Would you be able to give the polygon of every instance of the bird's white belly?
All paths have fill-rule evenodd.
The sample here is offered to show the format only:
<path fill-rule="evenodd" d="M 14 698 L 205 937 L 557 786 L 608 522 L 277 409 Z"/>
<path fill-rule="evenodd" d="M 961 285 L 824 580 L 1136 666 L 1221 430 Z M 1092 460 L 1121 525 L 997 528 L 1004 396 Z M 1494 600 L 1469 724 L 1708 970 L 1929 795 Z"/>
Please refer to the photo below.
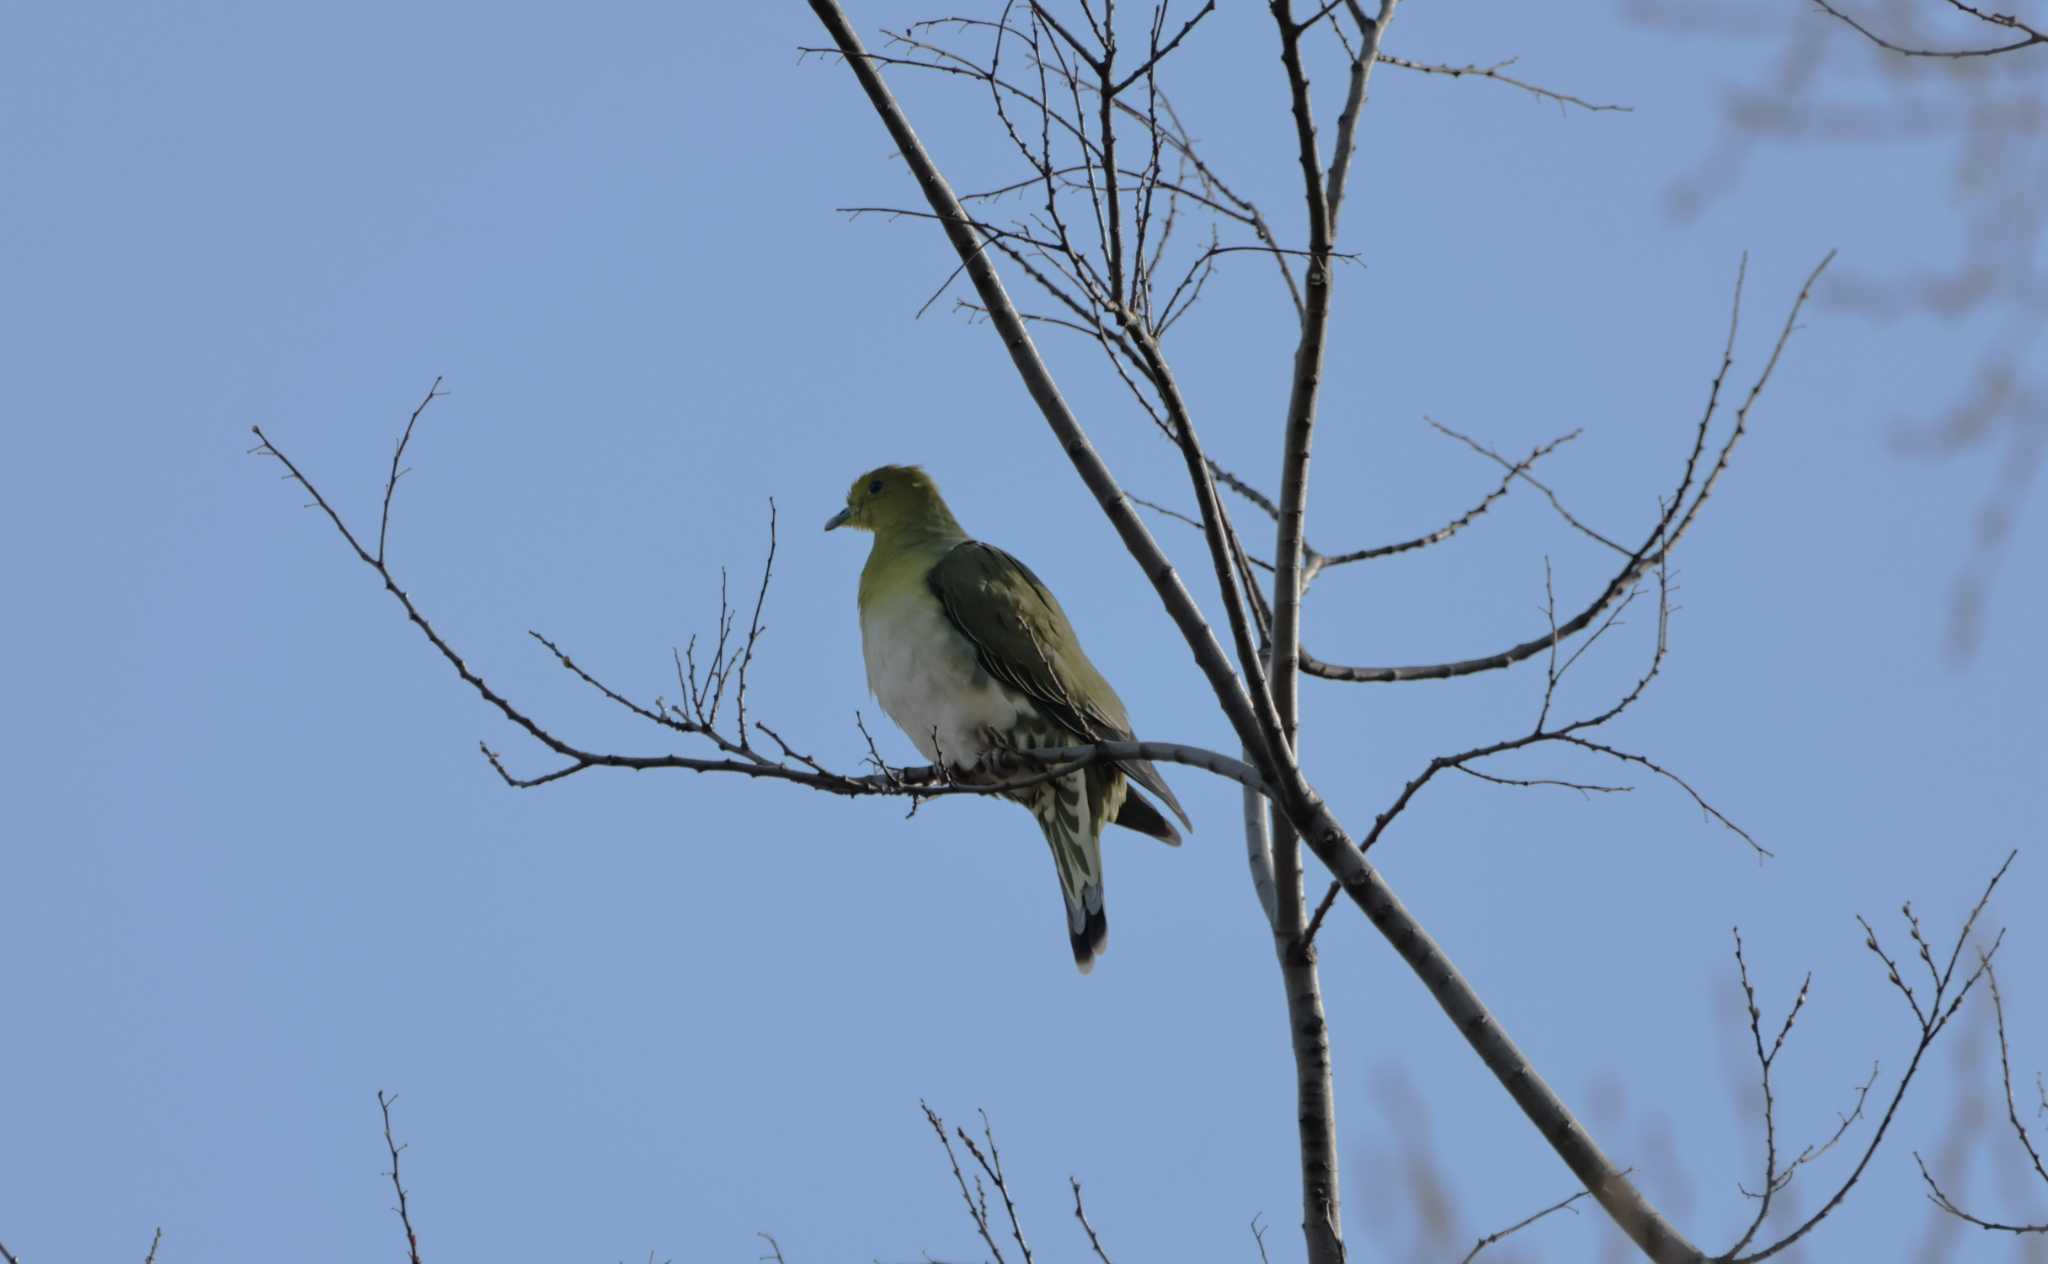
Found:
<path fill-rule="evenodd" d="M 885 711 L 928 760 L 956 765 L 971 762 L 990 747 L 989 735 L 1006 733 L 1025 712 L 1012 693 L 981 669 L 971 644 L 950 621 L 936 598 L 926 593 L 914 592 L 863 611 L 860 619 L 868 684 Z"/>

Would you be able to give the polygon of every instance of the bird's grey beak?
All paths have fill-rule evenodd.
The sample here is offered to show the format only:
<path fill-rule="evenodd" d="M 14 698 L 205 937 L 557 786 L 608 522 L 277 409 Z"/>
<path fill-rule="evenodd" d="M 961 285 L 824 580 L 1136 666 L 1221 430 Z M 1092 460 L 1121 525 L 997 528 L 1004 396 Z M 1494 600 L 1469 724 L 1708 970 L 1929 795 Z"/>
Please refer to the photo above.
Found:
<path fill-rule="evenodd" d="M 827 520 L 824 525 L 824 530 L 829 531 L 844 526 L 851 516 L 851 509 L 843 508 Z"/>

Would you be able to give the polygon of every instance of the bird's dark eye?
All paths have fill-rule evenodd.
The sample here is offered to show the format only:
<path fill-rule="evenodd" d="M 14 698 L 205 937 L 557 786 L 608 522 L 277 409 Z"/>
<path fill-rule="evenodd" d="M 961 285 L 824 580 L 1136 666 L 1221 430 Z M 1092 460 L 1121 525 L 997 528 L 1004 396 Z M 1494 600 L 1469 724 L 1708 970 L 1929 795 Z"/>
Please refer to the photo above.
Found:
<path fill-rule="evenodd" d="M 870 482 L 868 486 L 868 491 L 870 495 L 875 495 L 881 492 L 883 485 L 882 480 L 876 479 Z"/>

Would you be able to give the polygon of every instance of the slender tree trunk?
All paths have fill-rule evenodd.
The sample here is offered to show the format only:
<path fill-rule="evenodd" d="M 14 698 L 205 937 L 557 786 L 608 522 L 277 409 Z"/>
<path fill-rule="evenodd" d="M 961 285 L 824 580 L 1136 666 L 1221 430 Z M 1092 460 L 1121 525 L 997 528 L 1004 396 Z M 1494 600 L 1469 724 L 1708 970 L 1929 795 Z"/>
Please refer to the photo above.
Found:
<path fill-rule="evenodd" d="M 1336 222 L 1359 117 L 1383 32 L 1396 0 L 1382 0 L 1377 21 L 1367 22 L 1353 5 L 1363 29 L 1361 43 L 1352 65 L 1328 174 L 1320 169 L 1307 77 L 1299 51 L 1305 26 L 1296 22 L 1288 0 L 1271 0 L 1291 90 L 1309 229 L 1307 291 L 1284 428 L 1281 502 L 1277 517 L 1270 686 L 1288 751 L 1298 768 L 1300 627 L 1304 553 L 1303 535 L 1310 457 L 1328 322 Z M 1285 990 L 1295 1066 L 1304 1232 L 1310 1264 L 1342 1264 L 1344 1259 L 1330 1041 L 1312 941 L 1307 938 L 1299 839 L 1291 822 L 1276 808 L 1271 815 L 1271 853 L 1276 895 L 1272 927 Z"/>
<path fill-rule="evenodd" d="M 1270 923 L 1287 1006 L 1288 1025 L 1296 1071 L 1297 1120 L 1302 1190 L 1302 1226 L 1310 1264 L 1340 1264 L 1348 1257 L 1343 1240 L 1331 1048 L 1313 946 L 1304 942 L 1303 899 L 1298 842 L 1291 827 L 1254 792 L 1246 790 L 1245 825 L 1255 884 Z M 1275 873 L 1275 862 L 1284 851 L 1297 858 L 1290 877 L 1283 879 Z M 1278 885 L 1282 880 L 1291 884 L 1291 896 Z"/>

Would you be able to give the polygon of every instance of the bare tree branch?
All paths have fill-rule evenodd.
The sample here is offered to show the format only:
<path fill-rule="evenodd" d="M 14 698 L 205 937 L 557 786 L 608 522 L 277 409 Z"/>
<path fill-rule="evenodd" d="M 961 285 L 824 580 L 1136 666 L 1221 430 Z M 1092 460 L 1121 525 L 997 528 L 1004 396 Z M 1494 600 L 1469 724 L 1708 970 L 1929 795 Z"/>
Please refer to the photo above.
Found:
<path fill-rule="evenodd" d="M 1352 56 L 1347 96 L 1339 117 L 1329 173 L 1320 168 L 1308 79 L 1301 55 L 1301 37 L 1323 14 L 1296 24 L 1290 0 L 1271 0 L 1270 10 L 1278 28 L 1295 127 L 1309 230 L 1306 303 L 1296 348 L 1283 443 L 1281 496 L 1278 507 L 1269 687 L 1280 728 L 1275 759 L 1291 759 L 1298 740 L 1301 600 L 1305 589 L 1304 528 L 1310 456 L 1327 331 L 1336 225 L 1359 117 L 1382 34 L 1397 0 L 1381 0 L 1377 21 L 1368 22 L 1353 8 L 1364 31 L 1364 48 Z M 1329 1035 L 1311 941 L 1307 939 L 1300 849 L 1295 822 L 1277 809 L 1273 814 L 1270 843 L 1275 891 L 1272 925 L 1287 997 L 1296 1076 L 1304 1228 L 1310 1264 L 1342 1264 L 1344 1256 Z M 1197 471 L 1205 484 L 1212 476 L 1206 465 Z"/>
<path fill-rule="evenodd" d="M 1462 1259 L 1461 1264 L 1468 1264 L 1484 1250 L 1515 1233 L 1558 1211 L 1573 1209 L 1573 1205 L 1580 1199 L 1588 1196 L 1588 1191 L 1580 1190 L 1557 1202 L 1550 1205 L 1503 1229 L 1479 1238 L 1473 1247 Z"/>
<path fill-rule="evenodd" d="M 1512 58 L 1487 66 L 1469 65 L 1458 67 L 1418 62 L 1382 53 L 1377 58 L 1379 63 L 1410 71 L 1459 79 L 1468 75 L 1501 83 L 1529 94 L 1537 98 L 1558 104 L 1564 113 L 1563 107 L 1575 107 L 1588 112 L 1632 112 L 1632 107 L 1612 104 L 1596 104 L 1579 97 L 1545 88 L 1502 73 L 1507 67 L 1514 65 L 1517 59 Z"/>
<path fill-rule="evenodd" d="M 1471 437 L 1442 424 L 1426 416 L 1424 421 L 1439 433 L 1456 440 L 1472 450 L 1488 458 L 1508 472 L 1504 484 L 1519 479 L 1544 494 L 1558 516 L 1581 534 L 1623 556 L 1629 556 L 1630 551 L 1581 521 L 1567 508 L 1554 490 L 1528 473 L 1529 468 L 1546 449 L 1540 449 L 1522 462 L 1512 464 L 1500 453 Z M 1580 432 L 1575 430 L 1567 438 L 1576 437 Z"/>
<path fill-rule="evenodd" d="M 1520 462 L 1510 462 L 1480 442 L 1425 417 L 1432 427 L 1501 465 L 1508 471 L 1499 484 L 1474 506 L 1442 526 L 1423 535 L 1391 543 L 1334 554 L 1322 552 L 1303 536 L 1303 581 L 1305 586 L 1329 568 L 1396 555 L 1445 542 L 1481 517 L 1521 479 L 1550 495 L 1561 516 L 1576 523 L 1546 485 L 1526 475 L 1535 462 L 1582 435 L 1582 430 L 1575 430 L 1539 446 Z M 1277 518 L 1278 508 L 1269 497 L 1237 475 L 1212 461 L 1210 470 L 1218 483 L 1245 498 L 1269 518 Z M 1195 517 L 1153 501 L 1133 496 L 1135 503 L 1200 530 L 1203 524 Z M 1272 562 L 1254 556 L 1248 560 L 1259 569 L 1273 571 Z"/>
<path fill-rule="evenodd" d="M 391 506 L 397 484 L 406 471 L 402 467 L 402 461 L 418 420 L 430 404 L 445 393 L 440 390 L 442 378 L 437 376 L 429 391 L 412 412 L 395 447 L 381 508 L 376 559 L 380 565 L 386 558 L 386 547 Z"/>
<path fill-rule="evenodd" d="M 1031 1264 L 1033 1254 L 1023 1235 L 1021 1224 L 1001 1165 L 1000 1156 L 986 1112 L 982 1110 L 981 1116 L 987 1155 L 964 1130 L 956 1126 L 955 1133 L 998 1193 L 1003 1205 L 1013 1238 L 1018 1246 L 1025 1264 Z"/>
<path fill-rule="evenodd" d="M 398 1200 L 394 1209 L 401 1221 L 407 1244 L 410 1264 L 422 1264 L 416 1233 L 410 1219 L 407 1193 L 400 1180 L 400 1154 L 405 1147 L 396 1142 L 391 1128 L 390 1109 L 397 1099 L 395 1095 L 388 1096 L 380 1090 L 377 1095 L 383 1122 L 383 1130 L 391 1165 L 388 1174 Z"/>
<path fill-rule="evenodd" d="M 967 1180 L 958 1162 L 943 1120 L 922 1100 L 920 1105 L 930 1126 L 941 1143 L 957 1186 L 977 1231 L 989 1249 L 996 1264 L 1004 1264 L 1005 1257 L 989 1218 L 985 1196 L 979 1199 L 970 1191 Z M 964 1132 L 960 1136 L 966 1140 Z"/>
<path fill-rule="evenodd" d="M 482 699 L 566 763 L 530 778 L 514 775 L 487 744 L 480 750 L 508 787 L 533 789 L 594 768 L 725 773 L 789 783 L 851 797 L 907 797 L 913 802 L 962 794 L 1001 794 L 1055 780 L 1091 763 L 1136 758 L 1202 767 L 1267 795 L 1271 787 L 1255 768 L 1225 755 L 1179 744 L 1139 742 L 997 752 L 960 768 L 933 765 L 892 768 L 876 757 L 877 771 L 866 776 L 835 773 L 794 749 L 768 725 L 746 721 L 747 672 L 765 625 L 761 621 L 774 558 L 774 517 L 771 509 L 770 544 L 746 637 L 736 647 L 727 644 L 735 615 L 721 591 L 720 631 L 709 666 L 699 676 L 693 649 L 678 659 L 678 684 L 684 697 L 677 704 L 637 702 L 602 682 L 544 634 L 529 633 L 567 671 L 631 714 L 672 732 L 709 741 L 721 754 L 716 758 L 667 754 L 638 756 L 590 750 L 562 738 L 490 686 L 453 647 L 399 585 L 385 563 L 365 550 L 326 497 L 258 427 L 256 454 L 277 460 L 311 497 L 362 563 L 370 567 L 428 641 Z M 731 682 L 739 724 L 730 736 L 717 727 L 717 712 Z M 775 759 L 752 747 L 752 731 L 764 733 L 782 750 Z M 441 396 L 438 380 L 427 401 Z M 386 504 L 396 479 L 386 485 Z M 405 434 L 409 442 L 416 410 Z"/>
<path fill-rule="evenodd" d="M 1407 809 L 1417 793 L 1440 773 L 1454 769 L 1502 785 L 1524 787 L 1559 786 L 1584 792 L 1621 792 L 1624 788 L 1546 778 L 1530 779 L 1497 775 L 1470 767 L 1476 761 L 1549 743 L 1564 745 L 1652 771 L 1685 791 L 1704 814 L 1741 838 L 1762 859 L 1772 855 L 1741 827 L 1705 799 L 1684 777 L 1648 757 L 1585 736 L 1613 721 L 1638 702 L 1659 673 L 1668 650 L 1669 588 L 1667 573 L 1661 564 L 1658 570 L 1658 621 L 1650 662 L 1635 684 L 1604 710 L 1570 722 L 1548 724 L 1557 685 L 1579 656 L 1575 654 L 1560 665 L 1553 655 L 1536 724 L 1526 733 L 1433 758 L 1377 817 L 1358 845 L 1361 851 L 1372 849 L 1391 824 Z M 1310 918 L 1305 937 L 1312 941 L 1338 896 L 1341 884 L 1333 881 Z M 1581 653 L 1614 625 L 1636 597 L 1633 589 L 1580 648 Z"/>
<path fill-rule="evenodd" d="M 1716 1259 L 1735 1264 L 1753 1264 L 1775 1256 L 1804 1238 L 1840 1206 L 1879 1149 L 1926 1053 L 1957 1012 L 1978 980 L 1986 975 L 2003 935 L 2001 931 L 1989 948 L 1980 952 L 1977 966 L 1956 983 L 1956 966 L 1977 922 L 2015 858 L 2015 851 L 2003 862 L 1960 927 L 1945 966 L 1936 968 L 1930 952 L 1927 964 L 1933 974 L 1932 987 L 1924 1008 L 1865 920 L 1858 918 L 1866 933 L 1866 947 L 1886 965 L 1889 980 L 1909 1001 L 1920 1032 L 1904 1071 L 1868 1143 L 1854 1167 L 1818 1210 L 1776 1241 L 1747 1254 L 1740 1253 L 1762 1221 L 1761 1214 L 1738 1242 Z M 1767 1156 L 1765 1181 L 1760 1196 L 1768 1197 L 1774 1181 L 1780 1184 L 1800 1165 L 1796 1162 L 1779 1173 Z M 1799 1007 L 1796 1002 L 1773 1046 L 1772 1055 L 1781 1046 Z M 1909 903 L 1902 911 L 1916 940 L 1921 938 Z"/>
<path fill-rule="evenodd" d="M 1629 555 L 1619 572 L 1587 606 L 1555 629 L 1558 636 L 1569 638 L 1586 628 L 1675 547 L 1693 523 L 1745 432 L 1748 415 L 1767 383 L 1819 276 L 1835 256 L 1831 251 L 1806 278 L 1766 363 L 1737 412 L 1734 425 L 1709 470 L 1694 489 L 1695 478 L 1726 375 L 1733 362 L 1734 320 L 1720 369 L 1712 383 L 1707 404 L 1678 487 L 1640 547 Z M 1303 650 L 1302 672 L 1325 679 L 1357 683 L 1383 683 L 1450 678 L 1506 668 L 1547 651 L 1555 640 L 1549 631 L 1507 649 L 1477 658 L 1408 666 L 1362 667 L 1326 662 Z M 1739 315 L 1741 282 L 1738 278 L 1736 308 Z"/>
<path fill-rule="evenodd" d="M 1739 929 L 1734 929 L 1732 934 L 1740 984 L 1744 995 L 1754 1050 L 1760 1068 L 1765 1140 L 1764 1178 L 1757 1199 L 1757 1212 L 1744 1232 L 1727 1253 L 1733 1255 L 1747 1246 L 1768 1217 L 1773 1197 L 1793 1176 L 1792 1168 L 1780 1173 L 1776 1151 L 1775 1102 L 1771 1074 L 1775 1061 L 1808 997 L 1812 981 L 1810 972 L 1803 981 L 1769 1049 L 1765 1050 L 1760 1023 L 1761 1015 L 1748 971 Z"/>
<path fill-rule="evenodd" d="M 1810 20 L 1773 23 L 1783 36 L 1776 48 L 1728 49 L 1723 61 L 1755 68 L 1723 95 L 1719 132 L 1706 155 L 1666 193 L 1670 209 L 1679 219 L 1697 216 L 1710 199 L 1736 189 L 1743 166 L 1767 145 L 1935 142 L 1917 147 L 1912 161 L 1937 183 L 1936 163 L 1947 166 L 1948 201 L 1954 210 L 1947 242 L 1930 241 L 1930 250 L 1957 255 L 1950 266 L 1914 268 L 1880 251 L 1876 264 L 1888 271 L 1834 277 L 1823 294 L 1828 305 L 1881 323 L 1913 315 L 1973 328 L 1964 338 L 1980 348 L 1973 363 L 1945 362 L 1956 395 L 1948 406 L 1926 405 L 1925 421 L 1893 423 L 1898 449 L 1924 459 L 1975 458 L 1986 477 L 1968 512 L 1972 534 L 1951 574 L 1946 649 L 1957 664 L 1971 659 L 1980 644 L 1986 611 L 2048 457 L 2048 398 L 2038 367 L 2048 301 L 2038 268 L 2012 262 L 2031 258 L 2048 224 L 2048 171 L 2039 139 L 2048 79 L 2020 72 L 2039 65 L 2043 50 L 2015 51 L 1990 10 L 1941 0 L 1887 0 L 1879 5 L 1833 0 L 1835 14 L 1868 13 L 1853 23 L 1816 6 Z M 1982 41 L 1943 32 L 1968 25 L 1999 39 Z M 1951 49 L 1967 55 L 1965 60 L 1926 61 Z M 1938 74 L 1913 73 L 1915 66 L 1945 68 Z M 1754 15 L 1785 10 L 1763 5 Z"/>
<path fill-rule="evenodd" d="M 1115 83 L 1108 95 L 1113 97 L 1143 77 L 1152 73 L 1160 62 L 1174 51 L 1199 22 L 1215 10 L 1215 0 L 1206 0 L 1202 7 L 1186 21 L 1179 31 L 1164 43 L 1156 46 L 1146 62 Z M 1160 6 L 1160 14 L 1164 13 L 1164 6 Z"/>
<path fill-rule="evenodd" d="M 1897 43 L 1882 36 L 1825 0 L 1812 0 L 1817 8 L 1852 28 L 1878 47 L 1906 57 L 1958 60 L 1994 56 L 2048 43 L 2048 34 L 2008 15 L 1983 11 L 1959 0 L 1945 0 L 1951 8 L 1971 16 L 1988 25 L 2019 33 L 2021 38 L 2004 45 L 1957 50 L 1941 50 L 1913 47 Z"/>
<path fill-rule="evenodd" d="M 1431 425 L 1504 465 L 1508 471 L 1500 483 L 1477 504 L 1443 526 L 1421 536 L 1393 543 L 1326 556 L 1309 549 L 1304 582 L 1312 581 L 1323 569 L 1391 556 L 1441 543 L 1455 535 L 1482 515 L 1497 501 L 1507 495 L 1515 481 L 1520 478 L 1555 498 L 1545 485 L 1528 476 L 1528 470 L 1539 460 L 1582 434 L 1582 430 L 1574 430 L 1538 446 L 1520 462 L 1508 463 L 1491 449 L 1432 421 Z"/>
<path fill-rule="evenodd" d="M 1086 1234 L 1092 1252 L 1100 1264 L 1113 1264 L 1102 1245 L 1095 1229 L 1087 1216 L 1083 1205 L 1081 1184 L 1077 1178 L 1069 1177 L 1074 1199 L 1074 1215 Z"/>
<path fill-rule="evenodd" d="M 1980 969 L 1985 978 L 1994 1010 L 1999 1048 L 2001 1076 L 2008 1121 L 2036 1176 L 2048 1187 L 2048 1167 L 2019 1114 L 2013 1088 L 2010 1055 L 2002 996 L 1989 953 L 1980 953 Z M 1917 1150 L 1914 1157 L 1933 1204 L 1947 1214 L 1984 1230 L 2019 1235 L 2048 1234 L 2048 1220 L 2036 1223 L 2009 1223 L 1984 1219 L 1958 1206 L 1937 1182 Z M 2041 1090 L 2042 1112 L 2048 1112 L 2048 1090 Z"/>
<path fill-rule="evenodd" d="M 1043 87 L 1035 93 L 998 74 L 1002 36 L 1009 35 L 1024 39 L 1034 48 L 1029 58 L 1042 79 L 1048 72 L 1073 94 L 1096 92 L 1096 87 L 1056 60 L 1049 63 L 1038 50 L 1037 42 L 1003 21 L 958 17 L 918 23 L 903 33 L 887 33 L 892 40 L 938 59 L 930 62 L 881 54 L 862 53 L 880 64 L 931 70 L 982 81 L 989 86 L 998 114 L 1029 161 L 1037 162 L 1009 122 L 1001 104 L 1005 96 L 1033 106 L 1048 127 L 1055 125 L 1081 147 L 1083 162 L 1077 167 L 1047 167 L 1031 183 L 1057 171 L 1086 171 L 1100 160 L 1100 143 L 1083 128 L 1079 111 L 1071 119 L 1053 108 Z M 1252 228 L 1259 242 L 1271 250 L 1298 316 L 1304 310 L 1301 292 L 1258 205 L 1239 194 L 1200 156 L 1168 97 L 1162 91 L 1156 97 L 1157 113 L 1142 111 L 1119 98 L 1113 103 L 1117 114 L 1146 126 L 1151 137 L 1171 150 L 1188 165 L 1202 187 L 1215 195 L 1219 212 Z M 917 38 L 917 30 L 939 25 L 991 29 L 997 37 L 995 62 L 985 67 L 953 51 Z M 839 54 L 842 50 L 806 48 L 803 52 Z M 1160 331 L 1170 322 L 1162 311 Z M 1222 211 L 1224 202 L 1236 210 Z"/>

